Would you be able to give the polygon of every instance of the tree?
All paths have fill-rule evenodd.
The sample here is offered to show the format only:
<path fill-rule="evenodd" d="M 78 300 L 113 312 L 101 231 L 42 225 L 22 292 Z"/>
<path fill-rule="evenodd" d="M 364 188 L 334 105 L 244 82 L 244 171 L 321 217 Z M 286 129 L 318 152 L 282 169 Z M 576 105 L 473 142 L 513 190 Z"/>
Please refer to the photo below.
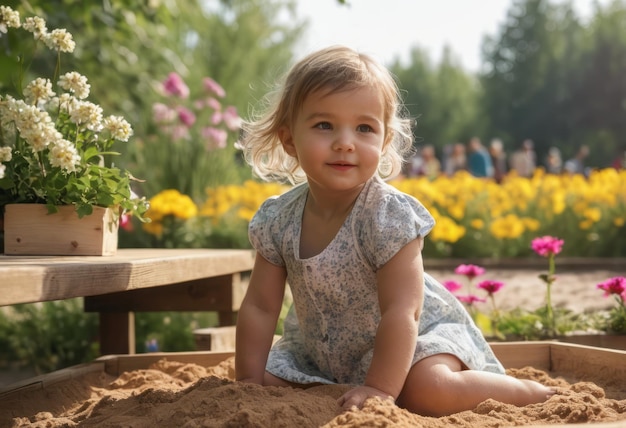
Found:
<path fill-rule="evenodd" d="M 434 66 L 426 52 L 415 46 L 410 53 L 409 60 L 406 66 L 396 60 L 389 68 L 397 76 L 401 89 L 405 96 L 405 103 L 412 117 L 416 119 L 415 133 L 417 145 L 424 143 L 432 144 L 441 149 L 447 144 L 465 140 L 481 131 L 481 120 L 478 116 L 477 103 L 479 88 L 475 79 L 464 71 L 456 61 L 450 49 L 444 48 L 441 62 Z"/>
<path fill-rule="evenodd" d="M 603 10 L 596 2 L 594 16 L 590 25 L 584 26 L 574 12 L 570 4 L 553 5 L 547 0 L 517 0 L 508 13 L 507 20 L 496 37 L 487 38 L 483 45 L 484 68 L 481 74 L 484 96 L 482 103 L 493 133 L 501 134 L 509 144 L 517 144 L 527 138 L 533 139 L 540 159 L 552 145 L 559 147 L 565 156 L 573 156 L 580 145 L 587 144 L 593 149 L 588 163 L 600 166 L 608 164 L 608 157 L 614 154 L 618 143 L 624 134 L 624 106 L 626 102 L 625 84 L 623 77 L 626 73 L 626 29 L 624 25 L 626 6 L 624 0 L 616 0 Z"/>
<path fill-rule="evenodd" d="M 539 153 L 545 153 L 551 143 L 558 139 L 563 121 L 567 119 L 569 98 L 567 73 L 569 62 L 564 55 L 579 51 L 576 36 L 579 26 L 570 5 L 553 6 L 546 0 L 516 0 L 508 14 L 506 22 L 497 38 L 487 38 L 483 45 L 484 68 L 481 77 L 484 92 L 483 105 L 493 133 L 502 135 L 503 139 L 514 147 L 524 139 L 529 138 L 535 141 L 535 147 Z"/>

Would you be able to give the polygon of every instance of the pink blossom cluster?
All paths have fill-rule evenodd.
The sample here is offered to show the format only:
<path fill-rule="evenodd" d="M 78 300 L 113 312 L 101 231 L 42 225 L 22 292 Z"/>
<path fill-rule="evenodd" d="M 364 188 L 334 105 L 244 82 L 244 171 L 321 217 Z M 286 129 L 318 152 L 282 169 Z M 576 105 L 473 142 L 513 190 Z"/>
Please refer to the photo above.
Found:
<path fill-rule="evenodd" d="M 456 296 L 458 300 L 470 306 L 476 303 L 486 302 L 486 298 L 481 297 L 473 294 L 461 295 L 456 293 L 463 287 L 460 282 L 453 280 L 445 280 L 443 284 L 445 288 Z M 471 264 L 461 264 L 455 268 L 455 273 L 466 277 L 470 283 L 477 277 L 482 275 L 487 271 L 482 267 Z M 477 283 L 477 288 L 486 291 L 489 297 L 500 290 L 505 284 L 501 282 L 492 280 L 485 280 Z"/>
<path fill-rule="evenodd" d="M 201 138 L 207 150 L 211 150 L 226 147 L 228 130 L 234 131 L 240 128 L 241 120 L 235 107 L 231 106 L 223 107 L 218 98 L 223 98 L 226 94 L 225 90 L 215 81 L 209 77 L 205 77 L 202 82 L 206 95 L 194 100 L 191 107 L 174 101 L 174 99 L 186 100 L 190 95 L 190 90 L 182 78 L 176 72 L 171 72 L 163 82 L 161 88 L 164 95 L 171 98 L 169 104 L 157 103 L 153 104 L 153 119 L 158 124 L 161 131 L 172 137 L 173 141 L 188 140 L 195 138 Z M 209 117 L 198 128 L 197 135 L 193 135 L 194 126 L 198 121 L 199 115 L 205 115 Z M 226 129 L 219 125 L 224 124 Z"/>
<path fill-rule="evenodd" d="M 604 291 L 604 296 L 607 297 L 613 295 L 620 299 L 624 303 L 626 300 L 626 277 L 613 277 L 599 284 L 597 284 L 597 288 Z"/>
<path fill-rule="evenodd" d="M 531 245 L 532 250 L 539 255 L 543 257 L 548 257 L 556 255 L 560 253 L 564 244 L 564 240 L 555 237 L 549 236 L 542 236 L 544 237 L 539 237 L 532 240 Z"/>

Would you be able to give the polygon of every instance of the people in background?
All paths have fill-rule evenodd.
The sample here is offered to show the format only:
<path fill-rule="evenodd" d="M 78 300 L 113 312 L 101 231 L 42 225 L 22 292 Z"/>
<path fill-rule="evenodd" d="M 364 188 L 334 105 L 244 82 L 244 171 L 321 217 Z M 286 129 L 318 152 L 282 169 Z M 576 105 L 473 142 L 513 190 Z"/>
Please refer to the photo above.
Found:
<path fill-rule="evenodd" d="M 483 145 L 481 141 L 477 136 L 470 139 L 468 146 L 469 151 L 468 162 L 468 169 L 471 174 L 476 177 L 484 177 L 488 178 L 493 177 L 494 173 L 493 165 L 488 150 Z"/>
<path fill-rule="evenodd" d="M 414 176 L 424 176 L 432 180 L 440 175 L 441 171 L 441 164 L 438 158 L 437 158 L 434 146 L 429 144 L 422 147 L 420 151 L 420 159 L 417 165 L 412 164 L 411 175 Z"/>
<path fill-rule="evenodd" d="M 556 147 L 551 147 L 548 152 L 545 159 L 545 164 L 544 164 L 546 172 L 552 174 L 558 174 L 562 173 L 563 163 L 560 150 Z"/>
<path fill-rule="evenodd" d="M 444 162 L 443 171 L 446 175 L 451 176 L 458 172 L 467 170 L 467 164 L 466 149 L 464 144 L 458 142 L 446 147 L 446 154 L 444 157 Z"/>
<path fill-rule="evenodd" d="M 536 154 L 534 150 L 534 142 L 529 139 L 525 139 L 517 151 L 516 149 L 511 155 L 509 162 L 510 169 L 517 172 L 518 176 L 530 178 L 532 176 L 537 165 L 536 160 Z"/>
<path fill-rule="evenodd" d="M 564 171 L 570 174 L 579 174 L 587 176 L 588 175 L 585 166 L 585 160 L 589 154 L 589 148 L 586 144 L 579 147 L 579 148 L 574 157 L 567 160 L 564 165 Z"/>
<path fill-rule="evenodd" d="M 503 144 L 501 140 L 497 138 L 491 140 L 489 147 L 489 152 L 493 166 L 494 172 L 494 179 L 499 183 L 502 181 L 507 172 L 507 162 L 506 155 Z"/>
<path fill-rule="evenodd" d="M 611 165 L 614 168 L 618 170 L 626 169 L 626 144 L 625 146 L 618 149 L 617 154 L 613 161 Z"/>

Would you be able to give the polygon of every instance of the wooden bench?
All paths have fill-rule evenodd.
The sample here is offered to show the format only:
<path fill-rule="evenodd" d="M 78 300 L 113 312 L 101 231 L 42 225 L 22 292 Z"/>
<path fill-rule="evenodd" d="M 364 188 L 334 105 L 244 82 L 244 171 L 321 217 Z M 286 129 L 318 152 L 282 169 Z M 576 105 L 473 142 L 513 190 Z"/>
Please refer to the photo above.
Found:
<path fill-rule="evenodd" d="M 115 256 L 14 256 L 0 255 L 0 306 L 84 297 L 85 311 L 100 313 L 100 344 L 101 354 L 135 354 L 134 312 L 153 311 L 218 311 L 220 325 L 235 325 L 237 312 L 245 294 L 254 259 L 253 251 L 247 250 L 194 249 L 120 249 Z"/>

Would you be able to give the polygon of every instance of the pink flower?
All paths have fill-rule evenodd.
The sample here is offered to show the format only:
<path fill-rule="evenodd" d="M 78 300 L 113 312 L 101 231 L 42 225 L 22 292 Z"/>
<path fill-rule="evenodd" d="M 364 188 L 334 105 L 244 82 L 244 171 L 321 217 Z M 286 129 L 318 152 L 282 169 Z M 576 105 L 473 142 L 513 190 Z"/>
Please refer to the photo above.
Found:
<path fill-rule="evenodd" d="M 210 98 L 209 98 L 205 101 L 205 105 L 210 108 L 216 111 L 221 111 L 221 109 L 222 107 L 220 102 L 216 99 L 212 97 Z"/>
<path fill-rule="evenodd" d="M 504 283 L 497 281 L 490 280 L 486 280 L 481 282 L 477 285 L 477 287 L 486 291 L 491 295 L 495 293 L 501 289 L 504 285 Z"/>
<path fill-rule="evenodd" d="M 604 291 L 604 296 L 608 296 L 612 294 L 619 295 L 623 300 L 626 293 L 626 277 L 613 277 L 599 284 L 597 284 L 597 288 Z"/>
<path fill-rule="evenodd" d="M 220 98 L 225 96 L 225 90 L 215 81 L 209 77 L 205 77 L 203 80 L 204 88 L 208 91 L 213 93 Z"/>
<path fill-rule="evenodd" d="M 206 139 L 207 143 L 207 150 L 212 150 L 218 148 L 222 148 L 226 147 L 227 133 L 226 131 L 221 129 L 210 127 L 206 127 L 202 129 L 202 136 Z"/>
<path fill-rule="evenodd" d="M 486 299 L 475 295 L 460 295 L 456 298 L 460 301 L 469 305 L 473 305 L 475 303 L 482 303 L 486 302 Z"/>
<path fill-rule="evenodd" d="M 460 275 L 464 275 L 470 280 L 485 273 L 485 269 L 481 267 L 475 265 L 469 264 L 461 264 L 455 269 L 455 273 Z"/>
<path fill-rule="evenodd" d="M 232 131 L 239 129 L 241 125 L 241 119 L 235 107 L 234 106 L 230 106 L 225 109 L 223 116 L 223 120 L 228 128 Z"/>
<path fill-rule="evenodd" d="M 119 222 L 119 226 L 124 230 L 130 232 L 134 230 L 133 225 L 131 221 L 131 216 L 129 213 L 125 213 L 120 216 Z"/>
<path fill-rule="evenodd" d="M 452 280 L 447 280 L 443 282 L 444 287 L 449 291 L 453 293 L 459 290 L 462 286 L 459 282 Z"/>
<path fill-rule="evenodd" d="M 163 83 L 163 88 L 164 92 L 168 95 L 175 96 L 181 98 L 187 98 L 189 95 L 189 89 L 180 76 L 176 72 L 171 72 Z"/>
<path fill-rule="evenodd" d="M 178 106 L 176 110 L 177 110 L 178 115 L 179 119 L 185 126 L 190 127 L 194 124 L 196 120 L 196 116 L 195 115 L 192 111 L 187 108 L 183 106 Z"/>
<path fill-rule="evenodd" d="M 154 121 L 158 123 L 169 122 L 173 121 L 176 116 L 176 112 L 172 109 L 166 105 L 162 103 L 155 103 L 152 108 Z"/>
<path fill-rule="evenodd" d="M 549 257 L 552 255 L 556 255 L 561 252 L 564 241 L 555 237 L 549 236 L 543 236 L 532 240 L 531 245 L 532 250 L 536 252 L 539 255 L 545 257 Z"/>

